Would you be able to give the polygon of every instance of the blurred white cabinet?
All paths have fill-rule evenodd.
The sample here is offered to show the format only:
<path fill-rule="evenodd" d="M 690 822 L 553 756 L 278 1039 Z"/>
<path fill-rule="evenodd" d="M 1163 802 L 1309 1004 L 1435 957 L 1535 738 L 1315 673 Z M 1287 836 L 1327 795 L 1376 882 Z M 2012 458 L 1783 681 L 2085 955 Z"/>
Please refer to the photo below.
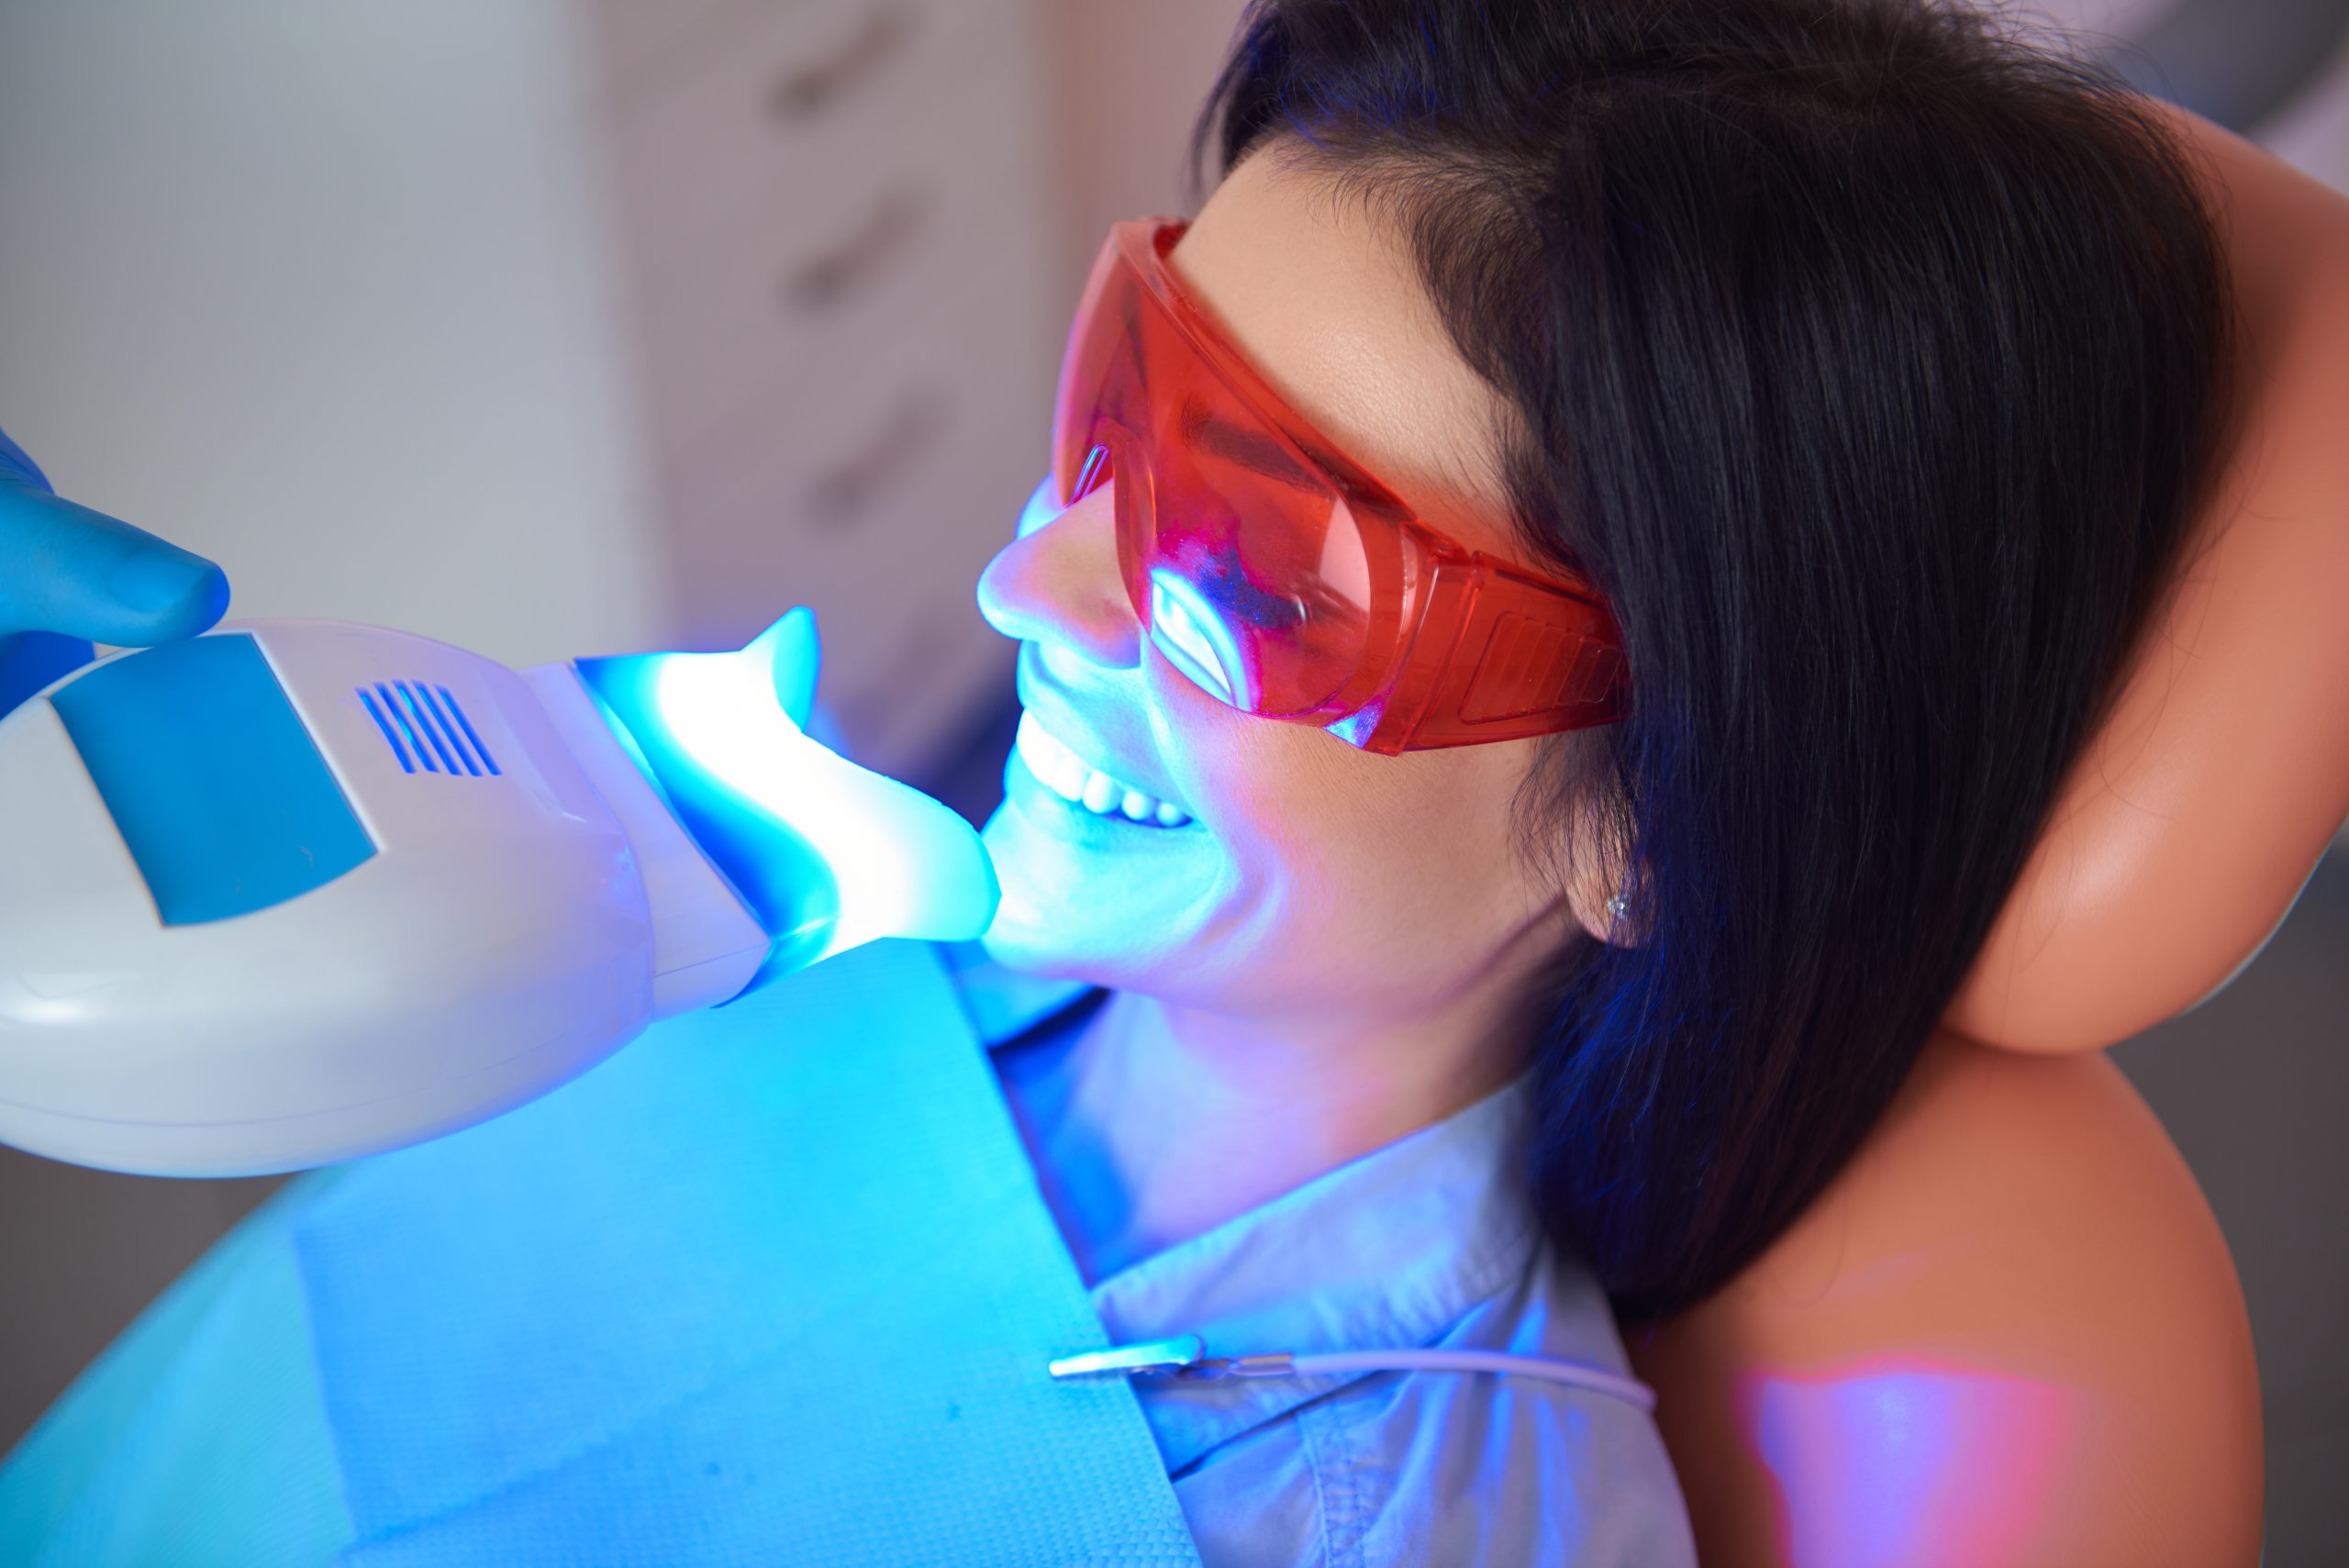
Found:
<path fill-rule="evenodd" d="M 972 586 L 1044 465 L 1049 395 L 1068 303 L 1057 295 L 1039 55 L 1030 0 L 717 0 L 660 7 L 605 0 L 586 7 L 615 198 L 661 554 L 688 635 L 715 643 L 743 639 L 793 602 L 816 606 L 828 654 L 826 690 L 855 754 L 889 766 L 918 766 L 925 747 L 982 693 L 1004 688 L 1010 651 L 976 616 Z"/>
<path fill-rule="evenodd" d="M 915 768 L 974 696 L 1007 681 L 1010 650 L 977 618 L 971 587 L 1043 465 L 1050 389 L 1068 305 L 1051 197 L 1035 0 L 434 0 L 350 8 L 284 0 L 14 0 L 0 8 L 0 418 L 73 495 L 213 554 L 230 569 L 239 615 L 320 615 L 403 626 L 519 662 L 584 651 L 740 642 L 794 603 L 817 607 L 829 655 L 823 691 L 856 754 L 891 769 Z"/>

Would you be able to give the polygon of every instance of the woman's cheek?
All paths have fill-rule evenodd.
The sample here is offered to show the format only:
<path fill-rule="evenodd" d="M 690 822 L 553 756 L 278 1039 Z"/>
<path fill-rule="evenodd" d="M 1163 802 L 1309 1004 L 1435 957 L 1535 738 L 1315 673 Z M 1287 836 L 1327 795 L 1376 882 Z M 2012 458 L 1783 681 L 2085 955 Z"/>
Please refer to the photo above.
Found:
<path fill-rule="evenodd" d="M 1191 814 L 1230 842 L 1246 838 L 1254 825 L 1282 817 L 1296 763 L 1292 751 L 1297 740 L 1330 740 L 1305 727 L 1264 719 L 1239 711 L 1206 694 L 1145 643 L 1145 675 L 1154 734 L 1163 758 Z"/>
<path fill-rule="evenodd" d="M 1448 972 L 1503 939 L 1531 905 L 1523 867 L 1508 838 L 1509 807 L 1529 760 L 1516 745 L 1416 752 L 1391 758 L 1362 751 L 1313 727 L 1259 718 L 1219 703 L 1149 649 L 1147 677 L 1162 754 L 1193 816 L 1216 838 L 1227 867 L 1213 926 L 1230 939 L 1277 926 L 1281 961 L 1312 967 L 1332 981 L 1352 973 L 1368 985 Z"/>

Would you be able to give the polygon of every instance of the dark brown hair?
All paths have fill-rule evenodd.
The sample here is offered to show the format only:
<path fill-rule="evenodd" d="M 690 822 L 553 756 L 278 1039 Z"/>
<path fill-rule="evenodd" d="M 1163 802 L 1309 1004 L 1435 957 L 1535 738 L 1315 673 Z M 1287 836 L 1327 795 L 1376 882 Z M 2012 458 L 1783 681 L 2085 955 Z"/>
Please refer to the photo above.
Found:
<path fill-rule="evenodd" d="M 1199 128 L 1225 168 L 1276 139 L 1398 214 L 1454 342 L 1517 411 L 1507 467 L 1528 539 L 1600 584 L 1625 630 L 1635 711 L 1540 770 L 1537 817 L 1601 821 L 1634 877 L 1622 943 L 1577 945 L 1545 990 L 1530 1063 L 1540 1107 L 1529 1175 L 1540 1214 L 1634 1316 L 1673 1311 L 1714 1290 L 1784 1229 L 1844 1162 L 1896 1092 L 1971 963 L 2172 571 L 2223 438 L 2232 318 L 2222 254 L 2190 170 L 2149 107 L 2097 67 L 2019 39 L 1974 10 L 1916 0 L 1257 0 Z"/>

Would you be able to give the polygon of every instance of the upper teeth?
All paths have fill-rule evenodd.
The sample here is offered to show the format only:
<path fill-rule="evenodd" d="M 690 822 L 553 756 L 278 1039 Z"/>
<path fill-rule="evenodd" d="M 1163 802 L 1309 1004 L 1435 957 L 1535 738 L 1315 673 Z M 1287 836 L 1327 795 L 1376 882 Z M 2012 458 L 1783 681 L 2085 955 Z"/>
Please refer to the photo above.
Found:
<path fill-rule="evenodd" d="M 1016 751 L 1030 773 L 1048 788 L 1064 799 L 1100 816 L 1120 816 L 1133 822 L 1169 828 L 1181 827 L 1191 820 L 1188 814 L 1084 762 L 1067 745 L 1043 728 L 1031 714 L 1022 713 L 1016 738 Z"/>

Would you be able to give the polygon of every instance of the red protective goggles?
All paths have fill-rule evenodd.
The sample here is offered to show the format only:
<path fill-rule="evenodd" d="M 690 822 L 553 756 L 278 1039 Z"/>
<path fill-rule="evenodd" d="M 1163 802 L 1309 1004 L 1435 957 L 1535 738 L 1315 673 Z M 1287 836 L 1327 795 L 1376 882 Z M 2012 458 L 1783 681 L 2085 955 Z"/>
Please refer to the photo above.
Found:
<path fill-rule="evenodd" d="M 1206 691 L 1246 713 L 1317 726 L 1362 749 L 1385 754 L 1532 736 L 1611 722 L 1629 708 L 1620 633 L 1593 585 L 1575 575 L 1538 572 L 1469 549 L 1419 521 L 1392 492 L 1312 429 L 1252 370 L 1174 278 L 1163 259 L 1186 228 L 1181 221 L 1142 220 L 1115 225 L 1096 263 L 1063 358 L 1053 425 L 1054 483 L 1068 506 L 1111 477 L 1121 572 L 1135 614 L 1162 654 Z"/>

